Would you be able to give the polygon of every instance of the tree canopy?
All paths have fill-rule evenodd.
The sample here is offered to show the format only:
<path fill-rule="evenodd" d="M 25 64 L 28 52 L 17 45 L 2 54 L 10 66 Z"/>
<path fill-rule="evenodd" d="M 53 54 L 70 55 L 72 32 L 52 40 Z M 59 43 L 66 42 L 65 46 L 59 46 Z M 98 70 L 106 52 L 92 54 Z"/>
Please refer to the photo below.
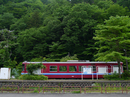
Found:
<path fill-rule="evenodd" d="M 122 50 L 126 49 L 125 50 L 129 49 L 127 48 L 130 44 L 129 35 L 130 37 L 130 18 L 127 16 L 118 16 L 114 17 L 112 16 L 108 19 L 110 20 L 106 20 L 105 19 L 104 24 L 100 25 L 97 25 L 98 30 L 96 30 L 94 39 L 98 41 L 97 42 L 95 42 L 99 44 L 98 53 L 96 55 L 97 59 L 95 60 L 102 61 L 116 61 L 118 62 L 119 70 L 119 75 L 120 73 L 120 61 L 124 59 L 128 59 L 126 58 L 128 57 L 124 56 L 124 51 Z"/>

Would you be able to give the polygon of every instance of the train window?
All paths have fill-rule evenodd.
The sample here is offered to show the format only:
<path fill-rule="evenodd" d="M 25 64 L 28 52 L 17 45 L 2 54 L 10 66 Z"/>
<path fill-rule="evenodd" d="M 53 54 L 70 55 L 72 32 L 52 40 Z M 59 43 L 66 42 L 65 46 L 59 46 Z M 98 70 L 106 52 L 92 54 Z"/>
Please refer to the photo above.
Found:
<path fill-rule="evenodd" d="M 86 66 L 79 66 L 79 72 L 81 72 L 83 68 L 86 68 Z"/>
<path fill-rule="evenodd" d="M 22 71 L 26 70 L 25 69 L 25 64 L 22 64 Z"/>
<path fill-rule="evenodd" d="M 50 71 L 57 71 L 57 66 L 50 66 Z"/>
<path fill-rule="evenodd" d="M 59 69 L 60 72 L 67 72 L 67 66 L 60 66 Z"/>
<path fill-rule="evenodd" d="M 96 72 L 96 66 L 93 66 L 93 72 Z"/>
<path fill-rule="evenodd" d="M 113 65 L 113 74 L 114 72 L 118 73 L 119 72 L 119 68 L 118 65 Z M 120 66 L 120 71 L 122 71 L 122 68 Z"/>
<path fill-rule="evenodd" d="M 69 72 L 76 72 L 77 71 L 77 67 L 75 66 L 69 66 Z"/>
<path fill-rule="evenodd" d="M 81 67 L 83 66 L 79 66 L 79 72 L 81 72 Z"/>

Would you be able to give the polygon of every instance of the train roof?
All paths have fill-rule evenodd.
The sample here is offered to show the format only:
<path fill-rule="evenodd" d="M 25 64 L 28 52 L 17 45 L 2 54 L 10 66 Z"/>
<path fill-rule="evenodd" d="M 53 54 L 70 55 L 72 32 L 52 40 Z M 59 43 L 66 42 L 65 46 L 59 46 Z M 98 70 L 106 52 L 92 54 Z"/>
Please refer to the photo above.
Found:
<path fill-rule="evenodd" d="M 70 63 L 68 64 L 75 63 L 75 64 L 82 63 L 88 63 L 92 64 L 99 63 L 119 63 L 117 62 L 29 62 L 26 61 L 22 63 L 54 63 L 58 64 L 63 63 Z M 122 63 L 123 65 L 123 62 L 119 62 Z"/>

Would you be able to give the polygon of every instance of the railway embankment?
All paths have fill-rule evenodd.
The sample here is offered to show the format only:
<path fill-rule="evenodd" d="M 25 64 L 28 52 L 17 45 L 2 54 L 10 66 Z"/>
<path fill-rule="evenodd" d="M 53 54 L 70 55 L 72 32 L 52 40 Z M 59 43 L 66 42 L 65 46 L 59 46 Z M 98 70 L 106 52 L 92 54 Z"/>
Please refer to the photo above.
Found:
<path fill-rule="evenodd" d="M 112 86 L 121 86 L 123 87 L 130 86 L 130 80 L 120 80 L 116 81 L 104 80 L 0 80 L 0 87 L 4 86 L 5 85 L 16 85 L 20 87 L 27 86 L 41 86 L 39 87 L 48 86 L 60 86 L 61 88 L 67 86 L 79 86 L 83 88 L 87 86 L 93 86 L 99 84 L 97 85 L 104 86 L 109 86 L 107 85 Z"/>

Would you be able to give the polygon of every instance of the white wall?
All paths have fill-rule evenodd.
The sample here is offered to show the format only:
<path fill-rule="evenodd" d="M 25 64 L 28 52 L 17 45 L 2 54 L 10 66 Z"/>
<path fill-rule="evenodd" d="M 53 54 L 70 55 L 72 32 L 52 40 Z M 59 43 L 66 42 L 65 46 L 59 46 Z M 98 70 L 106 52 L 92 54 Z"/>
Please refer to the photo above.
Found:
<path fill-rule="evenodd" d="M 0 79 L 10 79 L 11 69 L 9 68 L 0 68 Z"/>

